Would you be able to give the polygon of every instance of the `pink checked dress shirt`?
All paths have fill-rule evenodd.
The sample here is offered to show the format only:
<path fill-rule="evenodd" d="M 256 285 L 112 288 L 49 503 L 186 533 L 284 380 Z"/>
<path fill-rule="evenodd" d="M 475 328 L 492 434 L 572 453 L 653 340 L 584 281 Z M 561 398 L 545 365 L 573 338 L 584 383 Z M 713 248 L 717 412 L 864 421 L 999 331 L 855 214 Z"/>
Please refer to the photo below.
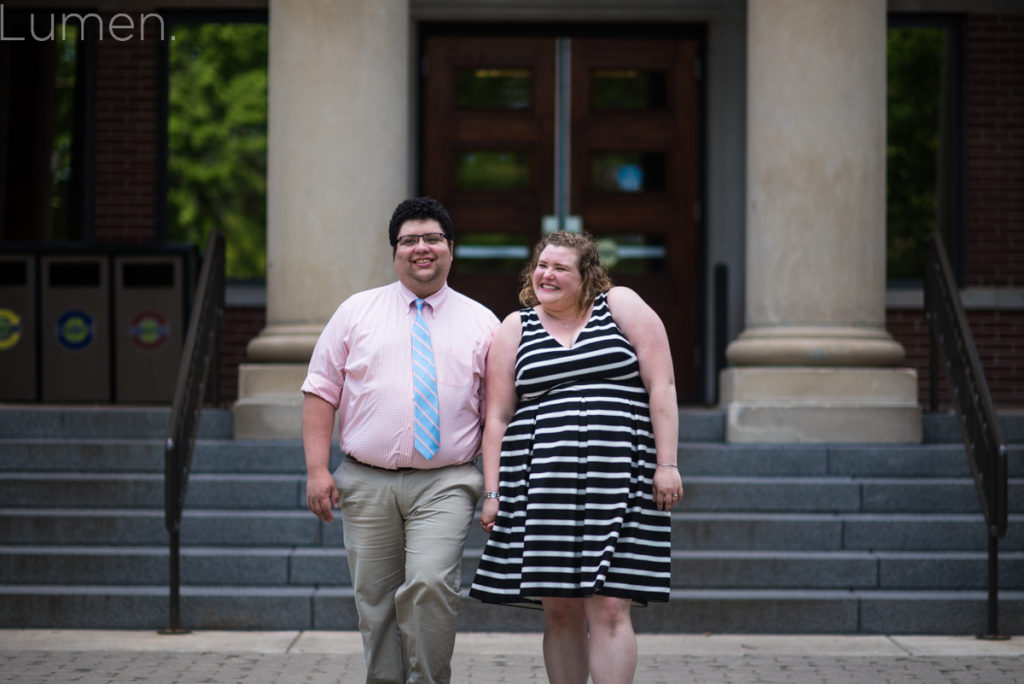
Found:
<path fill-rule="evenodd" d="M 410 340 L 416 296 L 398 281 L 389 285 L 357 293 L 342 303 L 325 327 L 315 347 L 302 391 L 321 397 L 338 409 L 338 437 L 341 450 L 363 463 L 385 468 L 438 468 L 472 461 L 479 453 L 484 412 L 484 372 L 487 352 L 499 321 L 486 307 L 446 286 L 425 300 L 424 315 L 431 332 L 439 392 L 441 438 L 438 453 L 428 462 L 413 449 L 413 395 Z"/>

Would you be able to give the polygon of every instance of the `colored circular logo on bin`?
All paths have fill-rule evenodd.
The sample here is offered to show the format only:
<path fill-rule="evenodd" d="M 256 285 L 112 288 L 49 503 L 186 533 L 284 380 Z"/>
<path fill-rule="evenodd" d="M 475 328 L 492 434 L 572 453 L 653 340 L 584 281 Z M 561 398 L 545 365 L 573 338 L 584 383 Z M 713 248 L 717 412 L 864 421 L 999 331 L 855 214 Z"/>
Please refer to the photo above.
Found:
<path fill-rule="evenodd" d="M 7 350 L 12 348 L 17 345 L 20 340 L 22 328 L 20 316 L 15 312 L 9 309 L 4 308 L 0 308 L 0 351 Z"/>
<path fill-rule="evenodd" d="M 129 328 L 129 335 L 133 342 L 140 348 L 150 350 L 160 347 L 167 339 L 169 330 L 166 321 L 160 313 L 152 311 L 145 311 L 140 313 L 133 319 Z"/>
<path fill-rule="evenodd" d="M 94 327 L 92 317 L 86 312 L 79 310 L 69 310 L 58 319 L 56 332 L 59 343 L 64 347 L 71 350 L 79 350 L 88 346 L 94 340 Z"/>

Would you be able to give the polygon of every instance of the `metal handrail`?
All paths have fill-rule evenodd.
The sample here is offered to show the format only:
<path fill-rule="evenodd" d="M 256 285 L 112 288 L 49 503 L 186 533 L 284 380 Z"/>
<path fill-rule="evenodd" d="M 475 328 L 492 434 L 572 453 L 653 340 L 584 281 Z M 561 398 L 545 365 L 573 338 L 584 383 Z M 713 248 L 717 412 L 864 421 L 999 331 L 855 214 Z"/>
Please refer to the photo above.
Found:
<path fill-rule="evenodd" d="M 942 355 L 951 391 L 955 413 L 982 507 L 988 532 L 988 633 L 982 636 L 986 638 L 1001 638 L 998 629 L 998 540 L 1005 535 L 1008 522 L 1008 484 L 1007 451 L 974 341 L 967 320 L 948 258 L 940 237 L 934 233 L 927 241 L 925 284 L 925 317 L 930 329 L 930 409 L 935 412 L 938 407 L 938 351 Z"/>
<path fill-rule="evenodd" d="M 178 373 L 165 441 L 165 527 L 169 533 L 170 579 L 170 626 L 160 632 L 167 634 L 188 633 L 180 624 L 180 527 L 194 447 L 208 377 L 216 365 L 220 325 L 224 308 L 225 272 L 224 236 L 214 230 L 209 236 L 191 313 Z"/>

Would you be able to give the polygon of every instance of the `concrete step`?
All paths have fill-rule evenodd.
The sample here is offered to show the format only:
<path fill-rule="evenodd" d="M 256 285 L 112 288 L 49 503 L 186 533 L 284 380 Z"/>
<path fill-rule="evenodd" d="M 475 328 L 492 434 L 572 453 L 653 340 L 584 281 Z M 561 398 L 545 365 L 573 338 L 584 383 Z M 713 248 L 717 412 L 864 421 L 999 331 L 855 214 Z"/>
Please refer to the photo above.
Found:
<path fill-rule="evenodd" d="M 0 586 L 0 627 L 49 628 L 157 629 L 169 626 L 170 604 L 168 585 L 132 586 L 109 586 L 71 585 L 51 586 L 37 585 Z M 319 591 L 313 587 L 229 587 L 181 586 L 182 625 L 195 629 L 244 629 L 267 630 L 315 629 L 314 606 L 320 602 Z M 355 609 L 349 589 L 347 601 L 338 599 L 332 620 L 357 627 Z"/>
<path fill-rule="evenodd" d="M 169 578 L 169 547 L 161 546 L 0 546 L 0 584 L 88 585 L 99 586 L 167 585 Z M 295 559 L 301 552 L 291 547 L 185 547 L 180 549 L 180 569 L 182 581 L 189 584 L 241 586 L 281 586 L 314 584 L 293 578 Z M 343 551 L 344 575 L 339 573 L 337 583 L 350 584 Z"/>
<path fill-rule="evenodd" d="M 977 491 L 973 480 L 967 477 L 927 479 L 917 478 L 779 477 L 722 477 L 694 476 L 684 478 L 685 497 L 682 507 L 684 511 L 845 512 L 945 513 L 975 513 L 981 510 Z M 1008 484 L 1010 512 L 1024 513 L 1024 479 L 1012 479 Z"/>
<path fill-rule="evenodd" d="M 962 444 L 962 439 L 955 414 L 951 412 L 925 412 L 922 416 L 922 434 L 924 443 L 955 443 Z M 997 409 L 997 415 L 1002 435 L 1006 443 L 1024 443 L 1024 410 L 1018 409 Z"/>
<path fill-rule="evenodd" d="M 39 437 L 60 438 L 73 436 L 87 438 L 163 438 L 166 433 L 170 410 L 168 406 L 54 405 L 0 404 L 0 437 Z M 680 412 L 680 439 L 695 442 L 712 442 L 725 440 L 725 414 L 721 409 L 683 408 Z M 233 415 L 230 410 L 206 408 L 202 411 L 198 437 L 209 439 L 233 439 Z"/>
<path fill-rule="evenodd" d="M 936 552 L 932 553 L 849 551 L 829 552 L 754 552 L 693 551 L 673 553 L 673 586 L 695 589 L 773 589 L 981 590 L 987 588 L 988 556 L 980 552 Z M 1000 553 L 998 561 L 1001 590 L 1024 590 L 1024 552 Z"/>
<path fill-rule="evenodd" d="M 986 625 L 987 596 L 985 592 L 973 592 L 785 590 L 770 592 L 747 590 L 677 590 L 672 592 L 670 602 L 633 611 L 633 623 L 638 632 L 679 632 L 811 634 L 821 633 L 928 634 L 975 634 L 983 632 Z M 1016 634 L 1024 624 L 1024 592 L 1001 592 L 1000 597 L 1000 628 L 1007 633 Z M 486 610 L 486 606 L 472 606 L 467 613 Z M 485 618 L 493 625 L 499 617 Z M 468 615 L 459 619 L 471 620 L 475 615 Z"/>
<path fill-rule="evenodd" d="M 925 415 L 925 445 L 725 445 L 723 413 L 715 409 L 681 410 L 680 462 L 687 489 L 687 500 L 673 515 L 673 602 L 633 612 L 639 630 L 828 633 L 975 633 L 984 626 L 987 536 L 953 414 Z M 0 407 L 0 588 L 0 626 L 156 628 L 166 626 L 168 555 L 163 509 L 164 436 L 167 409 L 124 407 Z M 233 442 L 229 412 L 204 411 L 182 524 L 182 613 L 193 628 L 254 629 L 354 629 L 356 625 L 341 526 L 320 523 L 304 508 L 304 458 L 299 440 Z M 1024 620 L 1024 413 L 999 416 L 1010 445 L 1010 528 L 1000 545 L 1001 604 L 1005 631 Z M 467 600 L 460 629 L 541 629 L 540 612 L 487 606 Z M 472 525 L 461 575 L 469 584 L 487 535 Z"/>
<path fill-rule="evenodd" d="M 767 552 L 682 551 L 673 554 L 673 586 L 693 588 L 936 589 L 985 589 L 987 581 L 987 554 L 981 553 Z M 168 582 L 168 547 L 8 546 L 0 548 L 0 584 L 73 584 L 106 585 L 159 584 Z M 345 548 L 253 547 L 249 548 L 187 547 L 181 549 L 181 581 L 201 585 L 282 586 L 351 586 Z M 999 556 L 1001 589 L 1024 589 L 1024 552 L 1006 552 Z M 467 549 L 462 570 L 463 584 L 470 584 L 479 562 L 480 549 Z"/>
<path fill-rule="evenodd" d="M 955 478 L 919 479 L 874 479 L 866 478 L 858 481 L 861 488 L 861 510 L 866 512 L 887 513 L 975 513 L 982 509 L 974 479 Z M 1011 478 L 1008 482 L 1008 513 L 1024 513 L 1024 478 Z"/>
<path fill-rule="evenodd" d="M 725 411 L 717 408 L 681 408 L 679 414 L 679 440 L 685 442 L 721 442 L 725 440 L 726 424 L 726 418 Z"/>
<path fill-rule="evenodd" d="M 973 480 L 968 478 L 898 479 L 723 477 L 696 476 L 686 478 L 686 496 L 681 509 L 687 511 L 814 512 L 974 513 L 981 509 Z M 55 502 L 69 508 L 153 508 L 162 506 L 164 499 L 164 475 L 152 473 L 8 472 L 0 476 L 0 500 L 10 507 L 29 508 L 51 508 Z M 305 509 L 305 476 L 300 474 L 218 473 L 195 472 L 190 476 L 185 507 L 201 509 Z M 1010 512 L 1024 513 L 1024 479 L 1012 479 L 1009 484 Z"/>
<path fill-rule="evenodd" d="M 843 551 L 829 552 L 807 551 L 678 551 L 673 553 L 673 585 L 681 588 L 840 589 L 985 589 L 987 585 L 987 553 L 978 552 L 897 552 Z M 167 583 L 169 575 L 169 552 L 167 546 L 121 547 L 119 546 L 0 546 L 0 584 L 142 585 Z M 245 547 L 183 547 L 180 564 L 182 582 L 194 585 L 286 586 L 346 587 L 351 585 L 345 548 Z M 1005 590 L 1024 590 L 1024 552 L 1004 552 L 999 555 L 1000 587 Z M 481 548 L 466 550 L 462 570 L 462 582 L 469 586 L 479 563 Z"/>
<path fill-rule="evenodd" d="M 0 473 L 13 472 L 27 472 L 90 473 L 97 472 L 144 473 L 164 473 L 164 441 L 155 439 L 49 438 L 18 438 L 0 438 Z"/>
<path fill-rule="evenodd" d="M 776 551 L 981 551 L 987 549 L 987 537 L 982 515 L 945 514 L 695 513 L 677 512 L 672 515 L 673 548 L 680 550 Z M 56 509 L 0 508 L 0 545 L 75 545 L 86 539 L 97 545 L 154 546 L 167 542 L 163 510 L 146 509 Z M 343 547 L 342 525 L 321 523 L 305 510 L 200 510 L 186 510 L 180 527 L 183 545 L 240 547 L 281 545 Z M 1024 516 L 1011 516 L 1008 533 L 1000 542 L 1005 551 L 1024 551 Z M 487 535 L 476 525 L 471 525 L 467 548 L 483 548 Z"/>
<path fill-rule="evenodd" d="M 716 589 L 672 591 L 670 601 L 631 611 L 637 632 L 690 632 L 808 634 L 954 634 L 981 633 L 986 625 L 987 596 L 986 592 L 789 590 L 765 591 Z M 343 588 L 182 586 L 181 595 L 182 625 L 194 629 L 354 630 L 358 627 L 351 590 Z M 109 587 L 24 585 L 0 587 L 0 628 L 68 628 L 157 629 L 168 625 L 170 603 L 166 586 Z M 459 628 L 464 631 L 540 631 L 543 626 L 541 611 L 484 604 L 463 596 Z M 1008 634 L 1024 631 L 1024 593 L 1008 591 L 1000 593 L 1000 628 Z"/>
<path fill-rule="evenodd" d="M 680 444 L 679 462 L 684 477 L 704 476 L 787 477 L 867 477 L 890 478 L 909 477 L 943 478 L 970 477 L 970 468 L 961 444 L 922 445 L 775 445 L 684 442 Z M 164 452 L 161 439 L 0 438 L 0 472 L 164 472 Z M 192 462 L 192 472 L 292 473 L 303 475 L 305 468 L 301 442 L 297 440 L 231 440 L 197 439 Z M 1024 478 L 1024 444 L 1009 445 L 1008 467 L 1011 477 Z M 339 463 L 342 455 L 335 445 L 332 463 Z"/>
<path fill-rule="evenodd" d="M 163 439 L 166 434 L 171 409 L 166 406 L 52 405 L 0 404 L 0 437 L 9 438 L 39 437 L 46 438 L 78 437 L 83 438 L 122 438 L 133 439 L 156 438 Z M 233 416 L 231 410 L 206 408 L 201 411 L 198 437 L 210 439 L 231 439 L 233 434 Z"/>
<path fill-rule="evenodd" d="M 141 509 L 12 509 L 0 509 L 0 544 L 66 545 L 81 543 L 84 539 L 95 545 L 154 546 L 166 544 L 168 539 L 163 510 Z M 291 510 L 283 511 L 187 510 L 182 518 L 180 535 L 183 544 L 205 546 L 319 546 L 322 542 L 321 523 L 307 511 Z M 340 524 L 335 535 L 340 539 Z"/>
<path fill-rule="evenodd" d="M 0 438 L 0 472 L 158 473 L 163 475 L 165 468 L 164 445 L 162 439 Z M 287 473 L 305 475 L 305 465 L 301 442 L 294 440 L 265 440 L 245 441 L 197 439 L 192 460 L 192 473 Z M 335 463 L 340 463 L 341 455 L 335 446 L 332 458 Z"/>
<path fill-rule="evenodd" d="M 0 404 L 0 437 L 58 437 L 162 438 L 166 432 L 169 410 L 168 406 Z M 688 442 L 722 442 L 725 434 L 725 412 L 719 408 L 681 407 L 680 412 L 680 440 Z M 951 412 L 925 413 L 922 417 L 923 442 L 931 444 L 962 443 L 955 415 Z M 230 410 L 206 408 L 202 411 L 200 438 L 232 439 L 233 416 Z M 1006 443 L 1024 443 L 1024 410 L 1000 409 L 997 416 Z"/>
<path fill-rule="evenodd" d="M 164 474 L 143 473 L 114 474 L 110 473 L 5 473 L 0 479 L 0 500 L 10 507 L 52 507 L 55 502 L 70 508 L 163 508 L 165 495 Z M 305 509 L 305 477 L 295 474 L 213 474 L 191 473 L 186 492 L 186 508 L 217 509 Z"/>
<path fill-rule="evenodd" d="M 832 514 L 752 513 L 692 513 L 673 513 L 672 535 L 674 548 L 679 550 L 786 551 L 827 551 L 850 550 L 901 551 L 981 551 L 987 549 L 988 538 L 982 515 L 938 514 L 876 514 L 854 513 Z M 1012 516 L 1007 535 L 1001 540 L 1001 548 L 1008 550 L 1024 550 L 1024 530 L 1018 525 L 1024 516 Z"/>
<path fill-rule="evenodd" d="M 748 477 L 821 477 L 931 478 L 971 477 L 970 465 L 961 444 L 919 444 L 907 445 L 853 444 L 831 445 L 795 444 L 710 444 L 685 443 L 680 445 L 678 460 L 683 477 L 726 475 L 742 475 Z M 1011 477 L 1024 477 L 1024 445 L 1011 443 L 1008 447 L 1008 469 Z"/>

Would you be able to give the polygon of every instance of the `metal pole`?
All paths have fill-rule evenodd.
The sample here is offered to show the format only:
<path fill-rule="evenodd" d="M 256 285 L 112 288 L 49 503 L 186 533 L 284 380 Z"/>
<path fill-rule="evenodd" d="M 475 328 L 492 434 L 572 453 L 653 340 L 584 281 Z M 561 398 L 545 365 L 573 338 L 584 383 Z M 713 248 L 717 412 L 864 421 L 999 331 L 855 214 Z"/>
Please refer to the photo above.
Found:
<path fill-rule="evenodd" d="M 935 264 L 934 248 L 929 243 L 926 264 L 926 274 L 924 286 L 925 306 L 925 314 L 929 337 L 929 410 L 935 413 L 938 409 L 938 357 L 939 351 L 937 341 L 937 323 L 935 319 L 936 314 L 934 310 L 938 304 L 934 291 L 936 286 L 933 281 L 938 278 L 934 272 Z"/>
<path fill-rule="evenodd" d="M 999 582 L 998 573 L 998 537 L 994 528 L 992 528 L 988 537 L 988 594 L 987 617 L 987 633 L 979 635 L 978 639 L 995 640 L 1005 640 L 1011 637 L 1000 633 L 998 623 L 998 586 Z"/>
<path fill-rule="evenodd" d="M 170 622 L 169 627 L 159 630 L 160 634 L 170 635 L 179 634 L 187 634 L 191 631 L 180 627 L 180 531 L 176 530 L 170 533 L 169 553 L 170 571 L 170 578 L 169 587 L 170 591 L 169 602 Z"/>
<path fill-rule="evenodd" d="M 724 263 L 719 263 L 714 266 L 713 277 L 714 301 L 714 354 L 715 374 L 714 378 L 715 398 L 716 403 L 720 398 L 720 375 L 727 363 L 726 350 L 728 343 L 728 309 L 729 305 L 728 284 L 728 268 Z"/>
<path fill-rule="evenodd" d="M 999 633 L 998 624 L 998 539 L 995 535 L 990 533 L 988 539 L 988 635 L 995 635 Z"/>
<path fill-rule="evenodd" d="M 170 567 L 170 631 L 177 632 L 180 628 L 180 532 L 177 530 L 170 535 L 170 547 L 169 551 Z"/>
<path fill-rule="evenodd" d="M 938 367 L 938 356 L 939 352 L 936 339 L 937 332 L 932 328 L 929 335 L 930 341 L 929 366 L 929 410 L 932 412 L 938 412 L 938 407 L 939 380 Z"/>

